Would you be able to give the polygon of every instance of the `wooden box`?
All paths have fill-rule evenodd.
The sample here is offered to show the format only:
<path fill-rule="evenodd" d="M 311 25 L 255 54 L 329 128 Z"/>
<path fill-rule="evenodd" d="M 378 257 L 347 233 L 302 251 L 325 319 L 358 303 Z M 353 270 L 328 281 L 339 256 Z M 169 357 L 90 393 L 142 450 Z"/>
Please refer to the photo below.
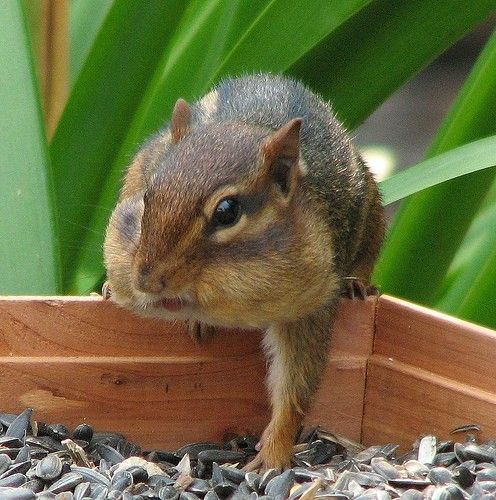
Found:
<path fill-rule="evenodd" d="M 268 421 L 269 411 L 264 381 L 266 365 L 260 348 L 260 332 L 222 331 L 205 346 L 197 346 L 187 335 L 183 324 L 141 319 L 97 297 L 2 297 L 0 303 L 0 411 L 16 413 L 31 406 L 38 420 L 74 426 L 84 421 L 101 430 L 119 431 L 145 448 L 174 448 L 189 442 L 222 440 L 233 433 L 246 432 L 259 433 Z M 366 444 L 392 442 L 408 447 L 419 434 L 433 433 L 446 438 L 452 428 L 469 422 L 482 425 L 482 439 L 496 436 L 496 332 L 386 296 L 359 301 L 343 300 L 332 334 L 331 354 L 325 376 L 306 421 Z"/>

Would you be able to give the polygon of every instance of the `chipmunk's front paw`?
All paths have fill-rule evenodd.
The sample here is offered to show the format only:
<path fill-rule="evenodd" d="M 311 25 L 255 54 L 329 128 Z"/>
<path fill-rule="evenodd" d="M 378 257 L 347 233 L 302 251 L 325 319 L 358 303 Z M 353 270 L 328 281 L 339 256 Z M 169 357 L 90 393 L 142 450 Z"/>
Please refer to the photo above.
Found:
<path fill-rule="evenodd" d="M 268 433 L 265 433 L 261 440 L 261 448 L 259 453 L 242 469 L 246 471 L 253 471 L 262 473 L 270 469 L 284 470 L 291 466 L 291 460 L 293 449 L 293 442 L 282 439 L 277 439 L 277 436 L 274 436 Z"/>
<path fill-rule="evenodd" d="M 192 320 L 188 322 L 188 332 L 191 338 L 198 344 L 205 344 L 215 333 L 215 327 L 196 321 Z"/>

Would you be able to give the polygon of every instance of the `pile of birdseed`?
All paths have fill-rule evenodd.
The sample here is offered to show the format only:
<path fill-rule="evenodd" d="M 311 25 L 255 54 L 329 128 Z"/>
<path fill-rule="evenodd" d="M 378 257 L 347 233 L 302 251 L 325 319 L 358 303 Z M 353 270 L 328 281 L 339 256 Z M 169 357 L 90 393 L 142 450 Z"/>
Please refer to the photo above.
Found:
<path fill-rule="evenodd" d="M 301 438 L 295 449 L 292 468 L 283 472 L 271 469 L 262 474 L 241 471 L 241 467 L 254 456 L 257 439 L 252 436 L 239 436 L 225 443 L 193 443 L 174 451 L 156 450 L 144 451 L 120 434 L 108 432 L 94 432 L 90 425 L 82 424 L 72 431 L 62 424 L 46 424 L 32 420 L 32 410 L 28 409 L 18 415 L 0 413 L 0 499 L 9 500 L 54 499 L 61 500 L 111 499 L 115 500 L 174 499 L 184 500 L 251 499 L 327 499 L 384 500 L 398 498 L 406 500 L 427 499 L 472 499 L 483 500 L 496 498 L 496 440 L 478 444 L 472 435 L 468 435 L 466 442 L 439 441 L 433 436 L 426 436 L 418 440 L 407 454 L 397 456 L 398 446 L 393 444 L 378 445 L 366 448 L 317 428 Z M 478 430 L 475 425 L 460 430 Z"/>

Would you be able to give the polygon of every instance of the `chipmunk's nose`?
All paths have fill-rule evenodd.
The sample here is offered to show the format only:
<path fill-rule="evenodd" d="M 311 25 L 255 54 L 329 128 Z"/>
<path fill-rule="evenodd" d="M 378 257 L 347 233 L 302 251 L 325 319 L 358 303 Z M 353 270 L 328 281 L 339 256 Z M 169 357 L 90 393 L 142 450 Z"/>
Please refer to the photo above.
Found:
<path fill-rule="evenodd" d="M 141 291 L 148 293 L 160 293 L 164 291 L 166 287 L 166 281 L 162 274 L 153 270 L 149 265 L 144 264 L 144 265 L 139 266 L 135 277 L 135 287 Z"/>

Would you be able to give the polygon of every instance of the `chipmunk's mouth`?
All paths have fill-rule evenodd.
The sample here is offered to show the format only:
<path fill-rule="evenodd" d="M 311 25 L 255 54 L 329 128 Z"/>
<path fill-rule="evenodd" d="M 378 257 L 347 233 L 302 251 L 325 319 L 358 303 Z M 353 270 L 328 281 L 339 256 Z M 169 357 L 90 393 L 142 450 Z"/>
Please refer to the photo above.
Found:
<path fill-rule="evenodd" d="M 164 310 L 174 313 L 181 311 L 184 309 L 190 309 L 194 307 L 195 303 L 194 299 L 190 297 L 183 297 L 179 296 L 166 298 L 157 298 L 153 299 L 135 294 L 134 298 L 131 302 L 126 298 L 114 293 L 108 282 L 105 282 L 102 291 L 102 298 L 105 300 L 113 299 L 122 305 L 126 305 L 127 307 L 136 308 L 144 313 L 148 312 Z"/>
<path fill-rule="evenodd" d="M 179 297 L 174 297 L 176 298 L 168 298 L 160 300 L 157 304 L 160 307 L 162 307 L 169 311 L 174 312 L 181 310 L 186 304 L 184 300 L 185 299 L 183 299 Z"/>

